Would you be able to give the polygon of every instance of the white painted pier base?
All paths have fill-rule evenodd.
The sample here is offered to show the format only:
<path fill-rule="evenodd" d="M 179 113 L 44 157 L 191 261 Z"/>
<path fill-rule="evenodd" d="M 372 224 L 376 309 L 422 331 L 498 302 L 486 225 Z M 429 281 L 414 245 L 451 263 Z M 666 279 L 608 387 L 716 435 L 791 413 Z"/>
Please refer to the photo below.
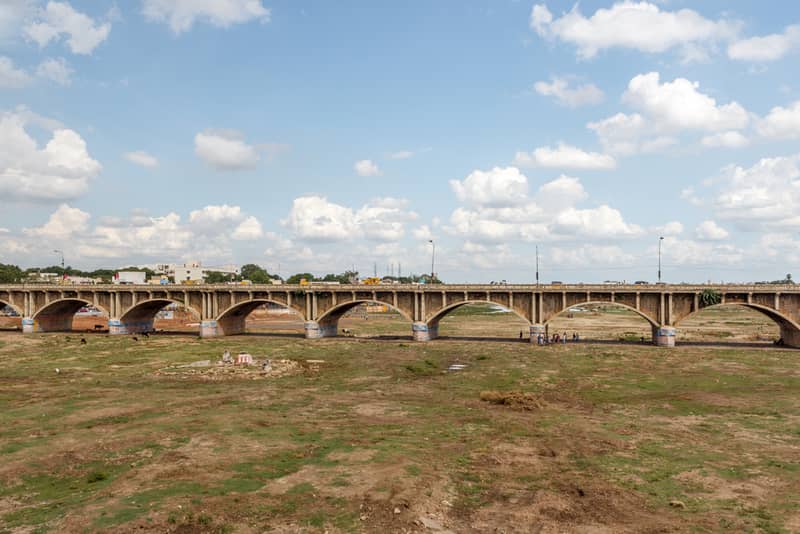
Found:
<path fill-rule="evenodd" d="M 666 326 L 660 327 L 653 327 L 653 342 L 656 346 L 667 347 L 675 347 L 676 337 L 676 330 L 674 327 Z"/>
<path fill-rule="evenodd" d="M 414 341 L 429 341 L 438 337 L 438 325 L 428 325 L 427 323 L 420 321 L 412 323 L 412 333 Z"/>
<path fill-rule="evenodd" d="M 317 339 L 327 337 L 333 337 L 337 335 L 338 323 L 326 324 L 321 324 L 316 321 L 307 321 L 304 323 L 305 337 L 308 339 Z"/>
<path fill-rule="evenodd" d="M 532 344 L 537 344 L 539 335 L 545 336 L 546 332 L 546 328 L 545 325 L 539 324 L 530 325 L 529 330 L 530 335 L 529 340 Z"/>

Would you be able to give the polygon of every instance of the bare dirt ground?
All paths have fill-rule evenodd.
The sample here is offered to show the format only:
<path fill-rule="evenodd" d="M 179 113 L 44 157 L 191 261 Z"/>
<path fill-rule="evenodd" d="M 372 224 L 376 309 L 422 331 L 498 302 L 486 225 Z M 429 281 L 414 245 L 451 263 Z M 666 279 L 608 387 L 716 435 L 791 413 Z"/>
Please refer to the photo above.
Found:
<path fill-rule="evenodd" d="M 256 314 L 251 330 L 272 333 L 200 341 L 195 335 L 157 335 L 146 340 L 93 334 L 83 346 L 74 334 L 0 335 L 0 532 L 500 532 L 794 532 L 800 530 L 800 351 L 748 345 L 764 325 L 757 316 L 718 312 L 685 329 L 698 339 L 724 341 L 718 346 L 691 345 L 666 350 L 627 340 L 634 324 L 649 336 L 649 326 L 640 319 L 606 314 L 563 317 L 564 329 L 598 341 L 539 348 L 517 340 L 520 323 L 493 310 L 472 309 L 442 322 L 443 339 L 423 345 L 391 336 L 408 336 L 408 324 L 396 316 L 349 317 L 341 321 L 361 337 L 307 341 L 301 338 L 302 322 Z M 191 363 L 220 360 L 223 350 L 283 363 L 290 372 L 263 375 L 261 370 Z"/>

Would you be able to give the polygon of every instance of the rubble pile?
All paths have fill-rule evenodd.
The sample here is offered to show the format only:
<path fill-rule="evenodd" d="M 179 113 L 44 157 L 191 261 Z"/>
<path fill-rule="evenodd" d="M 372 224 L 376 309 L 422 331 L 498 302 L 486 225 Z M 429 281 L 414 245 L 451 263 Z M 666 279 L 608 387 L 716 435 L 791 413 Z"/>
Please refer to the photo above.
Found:
<path fill-rule="evenodd" d="M 227 349 L 219 361 L 203 360 L 181 365 L 166 367 L 155 372 L 156 376 L 213 380 L 250 379 L 254 380 L 294 375 L 306 372 L 318 372 L 321 360 L 306 364 L 294 360 L 280 359 L 256 358 L 247 352 L 241 352 L 233 358 Z"/>

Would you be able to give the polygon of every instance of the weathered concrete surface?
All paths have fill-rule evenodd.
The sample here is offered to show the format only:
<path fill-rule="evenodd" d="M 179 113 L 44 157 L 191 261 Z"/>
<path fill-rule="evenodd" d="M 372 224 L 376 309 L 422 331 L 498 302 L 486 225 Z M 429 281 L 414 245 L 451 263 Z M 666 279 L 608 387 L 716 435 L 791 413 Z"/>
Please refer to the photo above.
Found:
<path fill-rule="evenodd" d="M 263 303 L 273 303 L 292 309 L 307 322 L 306 335 L 311 338 L 337 335 L 339 319 L 349 310 L 362 303 L 373 302 L 384 304 L 397 311 L 412 324 L 412 336 L 419 341 L 436 339 L 440 319 L 461 306 L 472 303 L 490 303 L 502 306 L 534 326 L 546 326 L 550 320 L 573 307 L 593 303 L 611 303 L 630 308 L 653 326 L 654 343 L 668 346 L 675 341 L 674 329 L 682 320 L 704 308 L 700 296 L 709 289 L 718 293 L 722 304 L 739 304 L 761 312 L 780 325 L 784 341 L 787 345 L 800 347 L 800 286 L 696 285 L 425 285 L 313 285 L 307 286 L 239 286 L 215 285 L 119 286 L 0 285 L 0 302 L 12 306 L 23 316 L 24 333 L 69 330 L 73 314 L 82 306 L 90 304 L 104 310 L 109 318 L 109 328 L 112 333 L 133 333 L 149 330 L 159 310 L 171 303 L 179 304 L 197 316 L 202 336 L 218 336 L 244 333 L 246 316 Z M 530 334 L 534 343 L 539 331 L 532 328 Z M 667 326 L 673 330 L 657 330 Z"/>

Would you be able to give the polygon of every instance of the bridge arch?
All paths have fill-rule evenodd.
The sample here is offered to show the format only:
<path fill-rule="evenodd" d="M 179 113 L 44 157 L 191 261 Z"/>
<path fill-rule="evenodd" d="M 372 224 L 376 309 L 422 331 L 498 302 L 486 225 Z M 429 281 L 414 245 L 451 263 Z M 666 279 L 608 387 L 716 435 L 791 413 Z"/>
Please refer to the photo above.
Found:
<path fill-rule="evenodd" d="M 742 307 L 756 311 L 762 314 L 774 322 L 780 329 L 780 335 L 786 345 L 795 346 L 800 346 L 800 324 L 785 315 L 778 310 L 758 304 L 742 302 L 726 302 L 700 308 L 682 317 L 676 322 L 676 326 L 688 318 L 696 316 L 699 313 L 711 309 L 716 309 L 735 306 Z"/>
<path fill-rule="evenodd" d="M 171 304 L 177 304 L 192 313 L 199 323 L 201 318 L 197 311 L 183 302 L 178 300 L 167 298 L 154 298 L 146 300 L 139 301 L 122 314 L 120 318 L 109 322 L 109 326 L 111 334 L 124 334 L 131 333 L 150 332 L 154 330 L 154 323 L 156 315 L 165 307 Z"/>
<path fill-rule="evenodd" d="M 543 324 L 547 325 L 554 319 L 564 314 L 570 309 L 583 306 L 599 305 L 606 306 L 614 306 L 624 308 L 633 312 L 644 319 L 654 328 L 660 327 L 661 325 L 651 317 L 632 306 L 620 302 L 602 301 L 597 301 L 593 300 L 584 302 L 572 304 L 566 308 L 559 311 L 550 316 Z"/>
<path fill-rule="evenodd" d="M 442 319 L 449 314 L 466 305 L 489 305 L 499 307 L 506 311 L 514 314 L 527 324 L 530 325 L 532 322 L 518 311 L 498 303 L 484 300 L 465 300 L 449 305 L 439 310 L 429 319 L 426 322 L 429 328 L 436 328 L 441 320 Z"/>
<path fill-rule="evenodd" d="M 217 316 L 216 321 L 217 335 L 228 335 L 245 333 L 245 322 L 247 317 L 255 310 L 259 307 L 265 304 L 274 304 L 289 311 L 301 320 L 306 320 L 302 312 L 294 307 L 272 299 L 257 298 L 231 305 Z"/>
<path fill-rule="evenodd" d="M 21 317 L 23 316 L 23 310 L 17 306 L 8 301 L 4 300 L 0 300 L 0 310 L 1 308 L 6 306 L 12 309 L 13 310 Z"/>
<path fill-rule="evenodd" d="M 325 325 L 336 324 L 341 317 L 349 311 L 359 305 L 374 303 L 380 305 L 386 306 L 399 313 L 402 317 L 410 322 L 413 322 L 413 318 L 400 308 L 389 303 L 378 300 L 366 299 L 357 299 L 359 300 L 350 301 L 339 304 L 325 311 L 316 321 L 321 325 Z"/>
<path fill-rule="evenodd" d="M 33 330 L 41 332 L 56 332 L 71 331 L 75 314 L 83 307 L 88 306 L 94 306 L 110 317 L 108 310 L 104 307 L 88 300 L 77 298 L 63 298 L 48 303 L 33 314 Z"/>

